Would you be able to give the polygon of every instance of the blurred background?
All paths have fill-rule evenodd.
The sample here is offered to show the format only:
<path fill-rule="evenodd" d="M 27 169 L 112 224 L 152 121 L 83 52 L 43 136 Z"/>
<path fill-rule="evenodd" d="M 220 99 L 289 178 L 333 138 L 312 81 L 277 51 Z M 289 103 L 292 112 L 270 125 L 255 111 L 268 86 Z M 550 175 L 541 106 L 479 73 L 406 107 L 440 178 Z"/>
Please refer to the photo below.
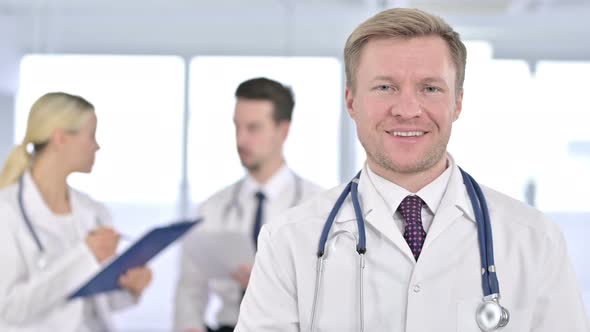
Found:
<path fill-rule="evenodd" d="M 297 173 L 327 188 L 349 179 L 361 166 L 365 157 L 343 105 L 344 82 L 342 52 L 347 35 L 363 20 L 383 9 L 393 7 L 417 7 L 442 16 L 461 34 L 469 49 L 463 114 L 455 126 L 449 150 L 463 168 L 469 171 L 478 181 L 539 208 L 561 226 L 584 293 L 587 309 L 590 314 L 590 264 L 584 255 L 589 252 L 590 216 L 590 99 L 587 85 L 590 78 L 590 0 L 418 0 L 398 1 L 376 0 L 124 0 L 0 0 L 0 159 L 4 160 L 12 146 L 22 140 L 28 111 L 33 101 L 46 92 L 59 90 L 84 96 L 95 105 L 98 118 L 98 141 L 102 146 L 92 175 L 73 175 L 70 183 L 109 205 L 117 228 L 136 237 L 154 226 L 191 216 L 197 203 L 244 174 L 236 154 L 232 118 L 235 87 L 243 80 L 262 75 L 292 86 L 297 100 L 292 128 L 286 147 L 286 160 Z M 156 277 L 139 306 L 116 316 L 117 325 L 124 331 L 168 331 L 171 327 L 174 285 L 177 277 L 177 247 L 171 247 L 152 262 Z"/>

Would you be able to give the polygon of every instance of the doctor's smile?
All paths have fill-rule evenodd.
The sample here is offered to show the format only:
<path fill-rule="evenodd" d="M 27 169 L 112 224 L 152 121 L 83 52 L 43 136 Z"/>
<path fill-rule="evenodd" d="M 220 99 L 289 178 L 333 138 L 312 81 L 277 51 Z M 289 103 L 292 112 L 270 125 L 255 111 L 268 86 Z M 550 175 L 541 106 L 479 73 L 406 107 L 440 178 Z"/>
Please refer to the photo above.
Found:
<path fill-rule="evenodd" d="M 422 136 L 426 134 L 426 132 L 422 131 L 385 131 L 389 134 L 394 136 L 405 137 L 418 137 Z"/>

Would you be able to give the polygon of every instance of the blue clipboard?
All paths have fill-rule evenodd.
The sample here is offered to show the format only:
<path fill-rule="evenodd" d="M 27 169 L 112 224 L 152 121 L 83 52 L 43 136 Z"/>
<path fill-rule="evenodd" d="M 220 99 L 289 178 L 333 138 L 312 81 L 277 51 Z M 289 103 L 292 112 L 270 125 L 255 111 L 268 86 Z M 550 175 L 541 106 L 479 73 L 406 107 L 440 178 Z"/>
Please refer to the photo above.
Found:
<path fill-rule="evenodd" d="M 155 228 L 146 234 L 123 253 L 107 265 L 84 285 L 68 297 L 68 299 L 91 296 L 96 294 L 120 289 L 118 282 L 119 277 L 132 268 L 142 266 L 199 222 L 199 220 L 175 223 L 168 226 L 160 227 Z"/>

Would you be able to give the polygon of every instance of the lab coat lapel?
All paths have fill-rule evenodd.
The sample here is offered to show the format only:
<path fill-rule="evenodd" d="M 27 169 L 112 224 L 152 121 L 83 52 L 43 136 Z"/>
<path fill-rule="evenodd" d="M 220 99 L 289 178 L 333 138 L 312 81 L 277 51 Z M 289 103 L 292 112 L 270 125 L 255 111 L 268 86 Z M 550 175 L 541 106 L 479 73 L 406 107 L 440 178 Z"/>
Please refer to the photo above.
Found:
<path fill-rule="evenodd" d="M 27 215 L 36 233 L 40 238 L 41 242 L 45 246 L 48 238 L 59 239 L 63 239 L 63 233 L 58 223 L 54 222 L 55 217 L 46 204 L 31 177 L 29 173 L 25 173 L 23 181 L 24 191 L 24 204 Z M 84 205 L 79 196 L 74 190 L 70 189 L 69 192 L 70 201 L 73 217 L 76 223 L 76 227 L 81 238 L 85 238 L 86 234 L 94 228 L 95 228 L 97 223 L 95 211 Z"/>
<path fill-rule="evenodd" d="M 411 262 L 415 262 L 413 255 L 403 235 L 396 226 L 393 219 L 393 215 L 391 215 L 389 210 L 379 195 L 366 174 L 368 173 L 363 171 L 359 183 L 359 196 L 363 210 L 370 211 L 372 212 L 366 218 L 366 224 L 378 232 L 382 234 L 398 248 Z M 370 251 L 370 244 L 367 240 L 367 250 Z"/>
<path fill-rule="evenodd" d="M 465 188 L 463 182 L 462 176 L 457 166 L 453 165 L 453 169 L 449 181 L 446 191 L 444 194 L 438 209 L 435 214 L 431 225 L 425 240 L 422 251 L 423 251 L 440 235 L 464 214 L 466 214 L 468 218 L 474 220 L 473 213 L 466 196 Z"/>

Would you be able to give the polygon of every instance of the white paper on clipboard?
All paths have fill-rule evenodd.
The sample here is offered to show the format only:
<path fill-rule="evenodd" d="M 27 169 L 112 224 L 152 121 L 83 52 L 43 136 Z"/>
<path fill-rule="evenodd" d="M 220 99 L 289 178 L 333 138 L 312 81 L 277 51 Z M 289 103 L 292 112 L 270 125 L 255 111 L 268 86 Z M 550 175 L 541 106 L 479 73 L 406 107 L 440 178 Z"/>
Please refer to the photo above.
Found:
<path fill-rule="evenodd" d="M 233 231 L 217 231 L 199 230 L 188 237 L 184 244 L 184 249 L 195 264 L 195 266 L 210 278 L 231 278 L 231 274 L 237 271 L 239 266 L 245 264 L 253 264 L 255 253 L 252 237 L 244 233 Z"/>

